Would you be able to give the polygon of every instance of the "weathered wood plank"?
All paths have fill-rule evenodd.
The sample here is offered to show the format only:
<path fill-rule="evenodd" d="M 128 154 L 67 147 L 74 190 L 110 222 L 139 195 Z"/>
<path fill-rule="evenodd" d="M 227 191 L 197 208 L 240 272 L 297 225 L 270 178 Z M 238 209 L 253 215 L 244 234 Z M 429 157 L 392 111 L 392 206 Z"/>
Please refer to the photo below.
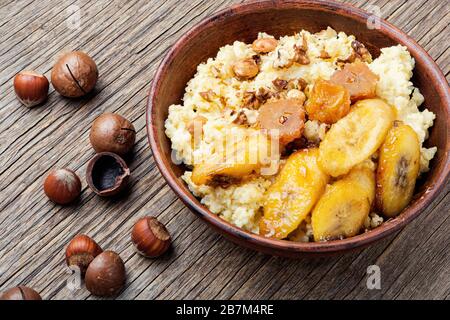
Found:
<path fill-rule="evenodd" d="M 154 299 L 195 298 L 200 299 L 323 298 L 346 299 L 375 298 L 449 298 L 449 263 L 448 234 L 449 188 L 431 205 L 429 210 L 399 233 L 364 250 L 339 257 L 296 261 L 262 255 L 232 244 L 216 234 L 189 212 L 165 183 L 154 164 L 147 142 L 144 115 L 147 90 L 156 67 L 171 44 L 195 23 L 219 9 L 240 1 L 187 1 L 181 6 L 177 0 L 154 2 L 137 0 L 131 1 L 76 1 L 82 13 L 82 26 L 78 31 L 67 28 L 67 7 L 76 2 L 72 0 L 59 2 L 22 0 L 18 2 L 2 2 L 0 10 L 1 43 L 0 60 L 0 234 L 8 235 L 0 239 L 0 290 L 20 283 L 32 286 L 42 293 L 44 298 L 61 299 L 94 299 L 84 288 L 72 293 L 65 287 L 68 276 L 63 259 L 65 246 L 74 235 L 81 232 L 91 235 L 105 248 L 117 250 L 126 263 L 128 275 L 127 287 L 118 299 Z M 94 118 L 105 111 L 118 112 L 133 121 L 138 132 L 134 158 L 130 161 L 133 176 L 131 192 L 113 201 L 94 196 L 84 184 L 81 199 L 71 207 L 61 207 L 51 204 L 42 193 L 42 179 L 51 168 L 70 166 L 83 177 L 87 162 L 93 154 L 88 141 L 88 131 Z M 94 97 L 76 100 L 63 99 L 51 88 L 48 102 L 43 106 L 30 110 L 22 107 L 15 98 L 11 82 L 15 74 L 25 68 L 34 68 L 49 76 L 52 65 L 60 51 L 80 48 L 90 53 L 98 64 L 101 76 Z M 346 1 L 367 9 L 374 5 L 380 7 L 383 16 L 407 32 L 428 50 L 447 76 L 450 71 L 448 35 L 450 18 L 448 3 L 444 1 L 367 0 L 361 1 Z M 144 259 L 133 250 L 129 237 L 134 220 L 146 214 L 156 214 L 168 227 L 174 238 L 173 250 L 161 259 Z M 369 291 L 366 287 L 366 267 L 374 263 L 380 265 L 382 272 L 382 290 Z"/>

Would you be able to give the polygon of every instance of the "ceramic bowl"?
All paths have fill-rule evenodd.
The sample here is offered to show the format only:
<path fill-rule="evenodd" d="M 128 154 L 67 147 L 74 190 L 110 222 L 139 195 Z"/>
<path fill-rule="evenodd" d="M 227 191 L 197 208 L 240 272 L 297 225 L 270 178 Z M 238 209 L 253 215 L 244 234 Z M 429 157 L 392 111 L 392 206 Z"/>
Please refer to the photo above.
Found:
<path fill-rule="evenodd" d="M 413 39 L 391 24 L 383 20 L 376 21 L 367 12 L 346 4 L 328 1 L 259 1 L 235 5 L 219 12 L 197 24 L 177 41 L 166 55 L 154 76 L 147 104 L 147 130 L 154 159 L 166 181 L 183 202 L 204 221 L 227 238 L 243 246 L 274 255 L 297 257 L 306 255 L 319 256 L 339 253 L 363 247 L 398 231 L 424 211 L 445 186 L 449 178 L 449 132 L 450 96 L 448 83 L 439 68 L 425 50 L 418 45 Z M 425 146 L 437 146 L 438 150 L 430 165 L 430 171 L 420 179 L 417 185 L 414 198 L 408 207 L 397 217 L 368 232 L 343 240 L 313 243 L 302 243 L 271 239 L 247 232 L 230 224 L 211 212 L 194 197 L 180 177 L 185 168 L 171 162 L 171 144 L 164 132 L 164 122 L 168 114 L 168 108 L 171 104 L 180 103 L 187 83 L 194 75 L 199 64 L 216 55 L 220 47 L 238 40 L 251 43 L 260 30 L 276 36 L 293 34 L 303 29 L 316 33 L 328 26 L 353 35 L 367 47 L 375 58 L 379 56 L 380 48 L 400 44 L 406 46 L 416 61 L 413 82 L 425 97 L 425 106 L 437 115 Z"/>

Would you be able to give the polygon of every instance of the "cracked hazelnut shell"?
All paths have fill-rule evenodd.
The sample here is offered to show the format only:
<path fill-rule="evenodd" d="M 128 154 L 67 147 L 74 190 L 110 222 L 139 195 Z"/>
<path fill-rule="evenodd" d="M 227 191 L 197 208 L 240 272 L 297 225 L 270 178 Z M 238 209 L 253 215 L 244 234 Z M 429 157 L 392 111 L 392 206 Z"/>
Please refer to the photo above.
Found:
<path fill-rule="evenodd" d="M 93 59 L 85 53 L 80 51 L 73 51 L 62 55 L 56 62 L 51 73 L 51 81 L 55 90 L 64 96 L 74 98 L 83 96 L 90 92 L 94 88 L 98 78 L 98 69 Z"/>
<path fill-rule="evenodd" d="M 15 93 L 20 102 L 26 106 L 30 108 L 35 106 L 45 101 L 47 98 L 49 88 L 49 84 L 48 80 L 44 75 L 36 73 L 35 71 L 30 71 L 26 70 L 22 71 L 15 76 L 13 81 Z"/>
<path fill-rule="evenodd" d="M 116 195 L 125 189 L 127 186 L 130 175 L 130 171 L 125 161 L 117 154 L 109 152 L 102 152 L 95 155 L 89 162 L 86 171 L 86 181 L 89 186 L 97 195 L 107 197 Z"/>
<path fill-rule="evenodd" d="M 18 286 L 9 289 L 0 294 L 0 300 L 42 300 L 40 294 L 33 289 L 25 286 Z"/>
<path fill-rule="evenodd" d="M 150 216 L 146 216 L 139 219 L 134 225 L 131 236 L 133 244 L 138 252 L 145 257 L 154 258 L 160 256 L 166 252 L 170 246 L 171 242 L 171 237 L 165 226 L 154 217 Z"/>
<path fill-rule="evenodd" d="M 86 235 L 81 234 L 74 237 L 70 242 L 66 249 L 65 256 L 66 254 L 66 262 L 68 266 L 75 265 L 79 267 L 82 275 L 84 275 L 89 265 L 94 259 L 98 255 L 103 252 L 102 248 L 92 239 Z"/>
<path fill-rule="evenodd" d="M 44 191 L 48 198 L 54 202 L 58 204 L 67 204 L 75 200 L 80 195 L 81 191 L 81 182 L 77 174 L 73 171 L 69 169 L 55 169 L 50 172 L 46 178 L 44 182 Z"/>
<path fill-rule="evenodd" d="M 123 156 L 131 150 L 135 142 L 136 132 L 132 123 L 120 115 L 112 113 L 105 113 L 96 118 L 92 125 L 90 132 L 90 141 L 92 146 L 96 152 L 112 152 Z"/>
<path fill-rule="evenodd" d="M 86 288 L 93 294 L 97 296 L 115 296 L 121 291 L 125 284 L 126 276 L 125 267 L 123 261 L 118 254 L 112 251 L 105 251 L 100 254 L 90 263 L 86 272 L 85 279 Z"/>

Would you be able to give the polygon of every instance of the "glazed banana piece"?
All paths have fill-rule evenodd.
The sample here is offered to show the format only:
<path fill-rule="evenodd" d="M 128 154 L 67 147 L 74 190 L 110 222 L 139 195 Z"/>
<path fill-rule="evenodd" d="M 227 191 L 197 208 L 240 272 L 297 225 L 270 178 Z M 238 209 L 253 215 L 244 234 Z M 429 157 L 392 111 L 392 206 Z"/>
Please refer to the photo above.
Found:
<path fill-rule="evenodd" d="M 319 148 L 319 164 L 326 173 L 334 177 L 346 174 L 356 165 L 369 158 L 382 144 L 395 118 L 395 112 L 393 108 L 380 99 L 367 99 L 359 101 L 352 107 L 352 111 L 346 116 L 331 126 Z"/>
<path fill-rule="evenodd" d="M 327 186 L 325 193 L 320 199 L 313 210 L 311 219 L 314 237 L 314 241 L 323 241 L 347 238 L 356 235 L 361 231 L 365 220 L 369 214 L 375 197 L 375 175 L 374 171 L 366 167 L 358 167 L 353 169 L 343 178 Z"/>
<path fill-rule="evenodd" d="M 210 185 L 214 186 L 221 185 L 228 185 L 232 183 L 236 183 L 254 173 L 258 173 L 262 167 L 265 167 L 271 161 L 276 161 L 279 159 L 278 148 L 272 148 L 271 139 L 261 133 L 257 135 L 250 135 L 243 141 L 238 141 L 231 143 L 223 150 L 213 155 L 205 161 L 194 165 L 191 178 L 193 183 L 200 185 Z"/>
<path fill-rule="evenodd" d="M 377 170 L 377 193 L 376 201 L 377 207 L 386 217 L 393 217 L 399 214 L 408 204 L 413 196 L 416 180 L 419 174 L 420 164 L 420 143 L 416 133 L 411 127 L 399 121 L 395 121 L 391 130 L 389 131 L 385 141 L 380 149 L 379 162 Z"/>
<path fill-rule="evenodd" d="M 322 194 L 328 181 L 328 176 L 318 167 L 317 160 L 319 153 L 317 148 L 299 150 L 290 156 L 278 175 L 275 182 L 268 189 L 265 197 L 264 210 L 264 215 L 260 222 L 260 234 L 264 236 L 280 239 L 286 238 L 292 231 L 296 229 L 307 216 L 316 202 Z"/>

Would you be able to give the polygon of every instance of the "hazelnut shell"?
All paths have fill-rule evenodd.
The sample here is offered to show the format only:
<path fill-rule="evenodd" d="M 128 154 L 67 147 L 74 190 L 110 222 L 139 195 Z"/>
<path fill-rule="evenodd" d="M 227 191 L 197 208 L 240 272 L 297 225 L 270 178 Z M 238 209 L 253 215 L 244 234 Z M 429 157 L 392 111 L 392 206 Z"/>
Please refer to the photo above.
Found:
<path fill-rule="evenodd" d="M 135 224 L 132 231 L 131 237 L 137 251 L 145 257 L 154 258 L 160 256 L 166 252 L 170 246 L 171 242 L 171 237 L 165 226 L 154 217 L 148 216 L 139 219 Z"/>
<path fill-rule="evenodd" d="M 98 78 L 98 70 L 96 65 L 92 58 L 85 53 L 80 51 L 72 51 L 74 52 L 69 52 L 63 55 L 58 59 L 53 68 L 51 74 L 51 81 L 55 90 L 59 92 L 62 95 L 68 97 L 80 97 L 90 92 L 94 88 Z"/>
<path fill-rule="evenodd" d="M 117 114 L 111 113 L 104 113 L 94 120 L 90 133 L 90 141 L 92 146 L 96 152 L 112 152 L 120 155 L 124 155 L 130 151 L 135 143 L 136 132 L 132 123 L 125 118 Z"/>
<path fill-rule="evenodd" d="M 81 182 L 77 174 L 73 171 L 69 169 L 55 169 L 50 172 L 46 178 L 44 182 L 44 191 L 48 198 L 54 202 L 58 204 L 67 204 L 73 201 L 80 195 L 81 191 Z"/>
<path fill-rule="evenodd" d="M 125 161 L 117 154 L 109 152 L 102 152 L 95 155 L 88 163 L 86 171 L 86 181 L 89 186 L 97 195 L 105 197 L 116 195 L 125 189 L 127 186 L 130 175 L 130 171 Z"/>
<path fill-rule="evenodd" d="M 30 108 L 35 106 L 45 101 L 47 97 L 49 88 L 49 83 L 47 78 L 43 75 L 37 73 L 33 71 L 22 71 L 15 76 L 14 81 L 14 87 L 15 93 L 17 97 L 21 103 Z"/>
<path fill-rule="evenodd" d="M 0 300 L 42 300 L 41 296 L 33 289 L 28 287 L 22 286 L 17 286 L 19 287 L 14 287 L 7 290 L 0 294 Z"/>
<path fill-rule="evenodd" d="M 92 239 L 85 235 L 81 234 L 74 237 L 70 242 L 66 249 L 66 262 L 68 266 L 75 265 L 80 268 L 81 274 L 85 274 L 87 268 L 96 256 L 103 252 L 102 248 Z"/>
<path fill-rule="evenodd" d="M 97 296 L 116 296 L 122 289 L 126 280 L 126 275 L 124 263 L 118 254 L 112 251 L 105 251 L 98 255 L 90 264 L 86 272 L 85 279 L 86 288 L 93 294 Z"/>

